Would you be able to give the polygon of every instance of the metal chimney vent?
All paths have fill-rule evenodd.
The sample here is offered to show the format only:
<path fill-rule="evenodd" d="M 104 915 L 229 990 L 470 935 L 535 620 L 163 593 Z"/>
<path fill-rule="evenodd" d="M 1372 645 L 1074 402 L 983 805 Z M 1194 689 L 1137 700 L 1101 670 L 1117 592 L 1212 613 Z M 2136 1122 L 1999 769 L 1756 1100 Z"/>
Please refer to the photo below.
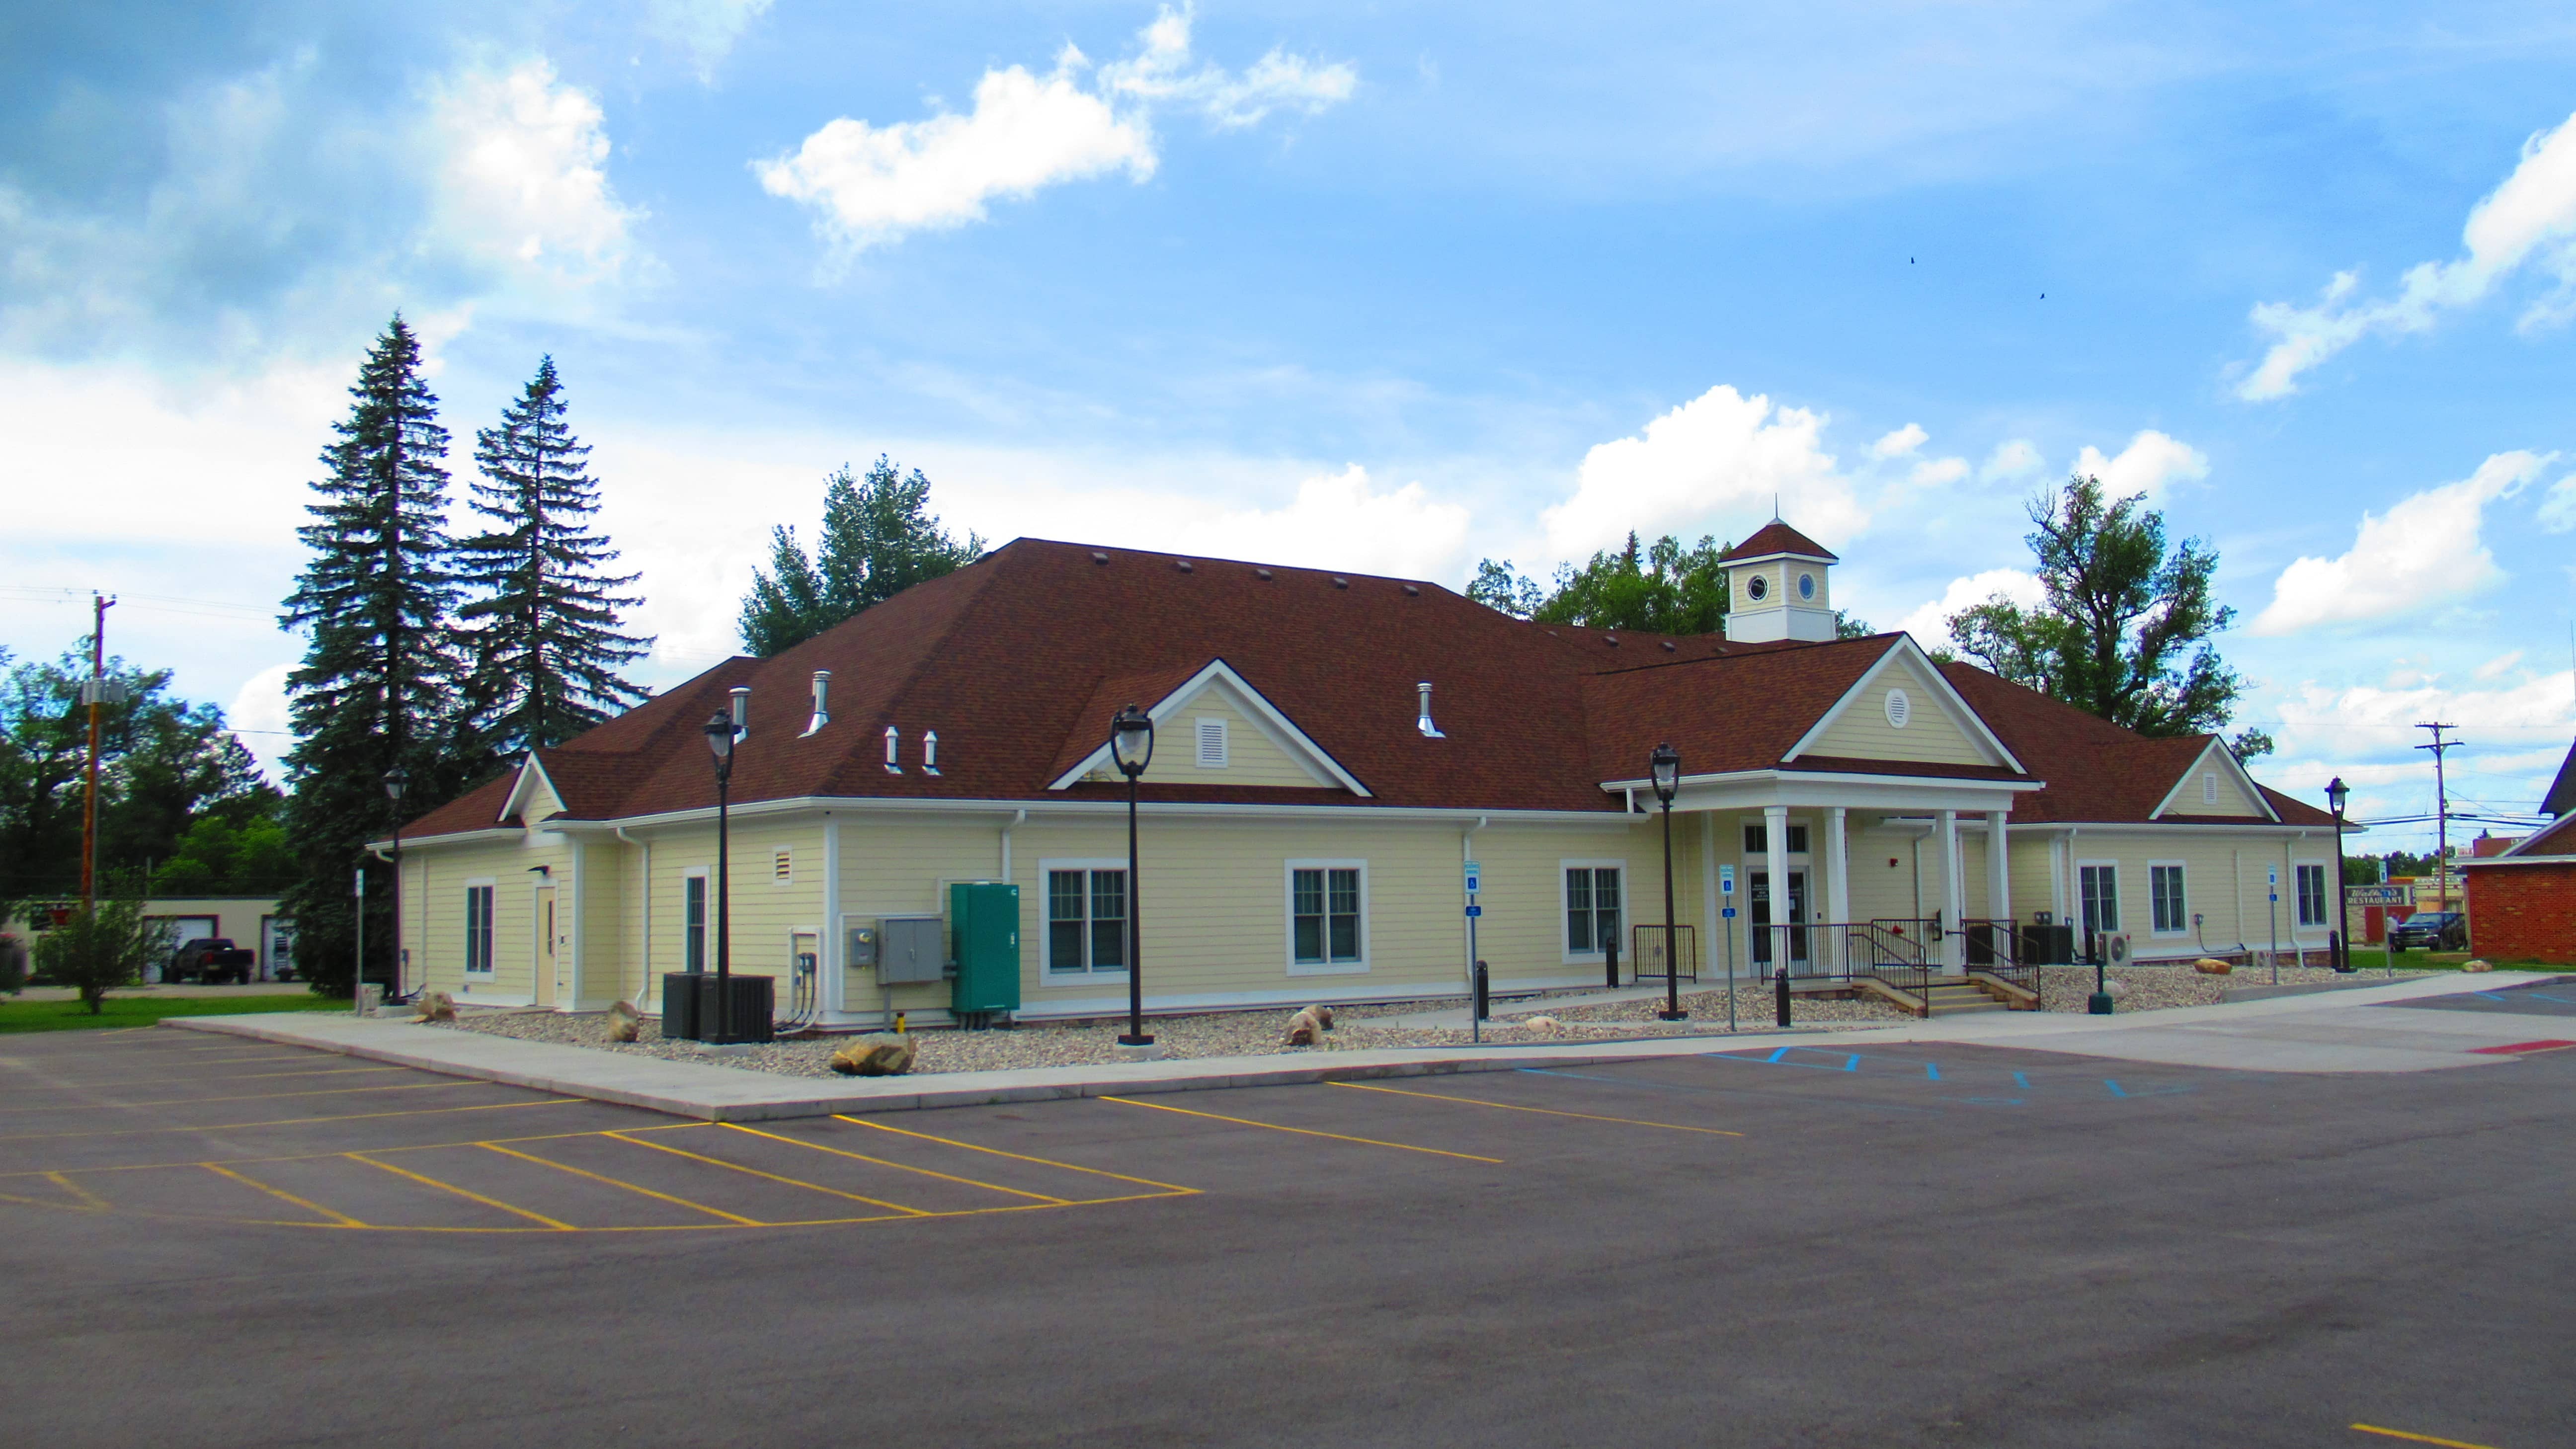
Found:
<path fill-rule="evenodd" d="M 812 677 L 812 715 L 804 736 L 810 736 L 818 732 L 830 723 L 828 708 L 828 686 L 830 678 L 830 670 L 815 670 Z"/>
<path fill-rule="evenodd" d="M 1446 737 L 1435 725 L 1432 717 L 1431 706 L 1432 683 L 1428 681 L 1418 683 L 1419 703 L 1417 730 L 1427 738 L 1439 739 Z"/>
<path fill-rule="evenodd" d="M 737 742 L 748 738 L 748 711 L 751 692 L 749 686 L 735 686 L 730 691 L 732 721 Z"/>
<path fill-rule="evenodd" d="M 884 730 L 885 752 L 884 767 L 887 773 L 894 774 L 903 773 L 898 761 L 900 734 L 896 727 L 890 725 Z"/>

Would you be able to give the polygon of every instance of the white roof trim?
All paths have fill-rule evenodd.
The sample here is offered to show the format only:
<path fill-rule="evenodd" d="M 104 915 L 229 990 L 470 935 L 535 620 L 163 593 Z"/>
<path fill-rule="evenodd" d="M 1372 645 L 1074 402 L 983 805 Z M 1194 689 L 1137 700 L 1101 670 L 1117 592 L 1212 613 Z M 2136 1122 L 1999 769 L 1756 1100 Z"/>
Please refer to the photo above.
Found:
<path fill-rule="evenodd" d="M 1730 568 L 1782 559 L 1799 559 L 1831 565 L 1839 560 L 1823 552 L 1809 553 L 1786 549 L 1770 551 L 1759 555 L 1747 555 L 1722 560 L 1722 567 Z"/>
<path fill-rule="evenodd" d="M 509 794 L 495 817 L 496 821 L 506 821 L 522 812 L 537 786 L 542 785 L 560 807 L 569 808 L 560 791 L 554 786 L 534 751 L 530 750 L 525 755 L 522 766 Z"/>
<path fill-rule="evenodd" d="M 1147 709 L 1160 734 L 1164 725 L 1175 716 L 1180 705 L 1211 683 L 1221 683 L 1236 696 L 1258 723 L 1292 756 L 1299 756 L 1308 767 L 1360 797 L 1370 798 L 1371 792 L 1219 657 L 1212 661 Z M 1105 741 L 1047 787 L 1050 791 L 1068 789 L 1092 771 L 1112 763 L 1110 747 Z"/>
<path fill-rule="evenodd" d="M 1902 656 L 1911 656 L 1961 720 L 1966 721 L 1971 738 L 1982 742 L 1994 757 L 1993 763 L 2027 774 L 2027 770 L 1940 671 L 1937 665 L 1908 634 L 1900 634 L 1888 650 L 1837 700 L 1819 715 L 1814 725 L 1782 756 L 1782 764 L 1798 759 L 1856 703 L 1893 661 Z"/>
<path fill-rule="evenodd" d="M 2280 818 L 2261 790 L 2221 738 L 2213 737 L 2204 751 L 2193 760 L 2149 816 L 2150 820 L 2161 818 L 2171 809 L 2213 751 L 2222 756 L 2229 771 L 2264 813 L 2262 818 L 2280 824 Z"/>

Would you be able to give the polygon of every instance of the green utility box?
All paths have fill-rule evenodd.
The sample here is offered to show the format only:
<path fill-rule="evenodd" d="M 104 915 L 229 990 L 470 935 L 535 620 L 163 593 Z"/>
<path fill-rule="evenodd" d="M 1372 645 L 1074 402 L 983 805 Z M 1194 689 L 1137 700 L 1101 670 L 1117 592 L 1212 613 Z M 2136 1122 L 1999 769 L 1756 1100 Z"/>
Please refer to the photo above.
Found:
<path fill-rule="evenodd" d="M 1021 1001 L 1019 888 L 1013 883 L 973 882 L 950 885 L 950 924 L 956 965 L 951 1010 L 961 1017 L 1020 1009 Z"/>

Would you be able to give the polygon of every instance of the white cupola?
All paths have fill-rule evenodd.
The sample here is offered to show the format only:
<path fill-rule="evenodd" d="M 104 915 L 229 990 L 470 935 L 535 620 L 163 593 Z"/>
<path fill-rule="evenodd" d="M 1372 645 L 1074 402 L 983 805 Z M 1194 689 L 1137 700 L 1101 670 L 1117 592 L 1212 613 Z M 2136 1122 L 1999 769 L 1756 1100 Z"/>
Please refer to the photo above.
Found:
<path fill-rule="evenodd" d="M 1735 642 L 1830 641 L 1837 636 L 1828 575 L 1837 557 L 1777 518 L 1720 557 L 1728 573 L 1730 604 L 1724 623 L 1725 638 Z"/>

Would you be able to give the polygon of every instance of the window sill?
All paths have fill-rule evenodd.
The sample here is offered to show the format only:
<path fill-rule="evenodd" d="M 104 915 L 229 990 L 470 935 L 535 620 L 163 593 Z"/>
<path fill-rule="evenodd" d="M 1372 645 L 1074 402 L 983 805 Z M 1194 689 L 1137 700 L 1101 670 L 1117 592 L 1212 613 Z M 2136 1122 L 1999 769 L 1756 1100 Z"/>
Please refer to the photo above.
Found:
<path fill-rule="evenodd" d="M 1355 963 L 1290 963 L 1287 968 L 1287 974 L 1294 976 L 1325 975 L 1351 975 L 1367 973 L 1370 969 L 1366 961 Z"/>
<path fill-rule="evenodd" d="M 1123 969 L 1115 971 L 1078 971 L 1070 972 L 1048 971 L 1040 984 L 1041 988 L 1077 988 L 1105 984 L 1125 984 L 1131 974 Z"/>

